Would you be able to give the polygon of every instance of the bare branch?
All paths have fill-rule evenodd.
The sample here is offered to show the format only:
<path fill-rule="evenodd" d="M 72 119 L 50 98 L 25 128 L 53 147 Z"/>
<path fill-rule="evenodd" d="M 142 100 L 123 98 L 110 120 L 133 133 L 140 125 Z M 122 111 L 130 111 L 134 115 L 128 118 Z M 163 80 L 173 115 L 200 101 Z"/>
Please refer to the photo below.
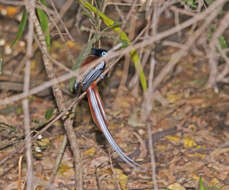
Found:
<path fill-rule="evenodd" d="M 26 137 L 25 139 L 26 151 L 27 171 L 27 180 L 26 189 L 29 190 L 33 189 L 33 170 L 32 155 L 32 151 L 31 146 L 32 148 L 30 125 L 29 102 L 27 98 L 22 101 L 24 113 L 24 121 L 25 133 Z M 33 22 L 30 16 L 29 21 L 29 28 L 27 38 L 27 47 L 26 56 L 27 58 L 25 66 L 24 86 L 24 93 L 28 93 L 29 92 L 30 80 L 30 66 L 31 62 L 30 61 L 32 54 L 33 32 L 34 34 L 33 26 L 34 28 Z M 28 10 L 34 10 L 35 4 L 35 0 L 25 0 L 26 8 Z"/>

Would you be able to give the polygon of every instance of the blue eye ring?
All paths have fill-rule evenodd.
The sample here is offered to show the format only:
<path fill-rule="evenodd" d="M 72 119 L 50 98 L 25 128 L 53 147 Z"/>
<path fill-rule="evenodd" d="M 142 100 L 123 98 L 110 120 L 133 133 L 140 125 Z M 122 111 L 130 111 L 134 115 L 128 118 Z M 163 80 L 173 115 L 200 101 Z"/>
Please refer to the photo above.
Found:
<path fill-rule="evenodd" d="M 105 56 L 107 53 L 107 51 L 103 51 L 101 54 L 101 56 Z"/>

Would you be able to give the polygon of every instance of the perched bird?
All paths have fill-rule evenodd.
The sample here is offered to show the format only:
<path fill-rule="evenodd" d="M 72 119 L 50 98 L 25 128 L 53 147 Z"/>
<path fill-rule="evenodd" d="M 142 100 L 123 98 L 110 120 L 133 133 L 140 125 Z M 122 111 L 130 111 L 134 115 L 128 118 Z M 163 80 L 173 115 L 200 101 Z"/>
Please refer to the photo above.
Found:
<path fill-rule="evenodd" d="M 103 61 L 87 73 L 81 84 L 77 82 L 75 84 L 75 92 L 81 85 L 83 91 L 86 91 L 90 109 L 93 120 L 103 133 L 109 143 L 115 152 L 120 156 L 122 160 L 126 162 L 127 164 L 136 169 L 143 170 L 140 165 L 135 162 L 125 154 L 117 144 L 110 133 L 107 126 L 108 124 L 106 117 L 106 116 L 101 98 L 97 88 L 96 79 L 101 76 L 105 68 L 105 62 Z M 94 49 L 93 47 L 91 54 L 83 61 L 82 66 L 89 64 L 93 61 L 98 58 L 106 55 L 107 51 L 103 49 Z"/>

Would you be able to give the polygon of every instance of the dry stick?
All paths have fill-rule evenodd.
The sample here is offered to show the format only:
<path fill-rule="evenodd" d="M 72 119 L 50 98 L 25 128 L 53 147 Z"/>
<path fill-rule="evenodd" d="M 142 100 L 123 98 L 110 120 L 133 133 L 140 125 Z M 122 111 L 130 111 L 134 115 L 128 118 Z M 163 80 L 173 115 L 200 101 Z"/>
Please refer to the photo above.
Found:
<path fill-rule="evenodd" d="M 174 6 L 171 6 L 170 9 L 171 10 L 175 12 L 189 16 L 195 16 L 195 13 L 188 11 L 184 9 L 180 9 Z"/>
<path fill-rule="evenodd" d="M 208 84 L 209 87 L 213 87 L 217 89 L 216 85 L 217 79 L 217 73 L 218 75 L 217 68 L 217 61 L 216 48 L 215 48 L 217 44 L 219 38 L 224 32 L 228 27 L 229 25 L 229 13 L 227 13 L 222 19 L 219 24 L 218 28 L 217 29 L 214 33 L 212 37 L 212 39 L 210 43 L 210 51 L 208 53 L 210 68 L 210 74 Z"/>
<path fill-rule="evenodd" d="M 155 63 L 154 52 L 152 52 L 151 59 L 150 69 L 149 82 L 149 87 L 146 93 L 144 104 L 145 102 L 145 104 L 144 108 L 146 109 L 144 112 L 145 114 L 143 119 L 145 119 L 145 122 L 150 116 L 150 114 L 152 110 L 152 98 L 153 94 L 152 83 L 154 77 Z M 150 122 L 148 120 L 147 124 L 149 139 L 149 150 L 151 159 L 152 169 L 152 178 L 154 186 L 154 190 L 158 190 L 158 186 L 156 178 L 156 165 L 154 151 L 154 147 L 153 147 L 151 126 Z"/>
<path fill-rule="evenodd" d="M 22 154 L 19 158 L 18 165 L 18 190 L 22 190 L 22 161 L 23 157 Z"/>
<path fill-rule="evenodd" d="M 24 114 L 24 118 L 25 136 L 26 134 L 25 141 L 26 151 L 27 171 L 27 178 L 26 189 L 28 190 L 32 190 L 33 188 L 33 172 L 32 155 L 32 151 L 31 149 L 32 145 L 31 138 L 30 133 L 31 135 L 30 124 L 29 104 L 28 98 L 27 98 L 22 101 Z M 28 93 L 29 92 L 30 80 L 30 66 L 31 62 L 30 61 L 32 54 L 33 32 L 34 34 L 33 26 L 34 28 L 33 22 L 31 18 L 31 12 L 30 14 L 29 21 L 29 25 L 27 39 L 27 45 L 26 56 L 27 58 L 25 66 L 24 86 L 24 93 Z M 31 9 L 34 9 L 35 4 L 35 0 L 28 1 L 30 0 L 25 0 L 26 7 L 27 11 Z"/>
<path fill-rule="evenodd" d="M 57 156 L 55 167 L 49 181 L 49 182 L 51 185 L 54 181 L 56 176 L 61 162 L 63 157 L 64 153 L 67 143 L 67 137 L 65 134 L 64 136 L 60 150 L 58 154 L 58 158 Z"/>
<path fill-rule="evenodd" d="M 166 40 L 164 41 L 163 41 L 162 45 L 164 46 L 168 46 L 181 49 L 185 48 L 185 46 L 183 44 L 172 41 Z"/>
<path fill-rule="evenodd" d="M 156 61 L 155 60 L 155 56 L 154 52 L 151 52 L 150 71 L 148 83 L 148 88 L 144 95 L 144 101 L 142 105 L 141 115 L 141 119 L 144 121 L 145 121 L 149 118 L 152 108 L 152 101 L 153 95 L 152 82 L 154 77 L 154 73 Z M 153 147 L 151 126 L 148 120 L 147 124 L 149 139 L 149 148 L 151 160 L 152 174 L 152 179 L 154 186 L 154 190 L 158 190 L 158 187 L 156 177 L 156 165 L 154 151 Z M 157 33 L 157 29 L 159 18 L 159 16 L 160 4 L 155 3 L 154 6 L 154 12 L 152 20 L 152 26 L 151 35 L 155 36 Z M 150 19 L 148 16 L 148 21 L 150 21 Z M 149 9 L 150 13 L 152 10 L 150 11 Z"/>
<path fill-rule="evenodd" d="M 150 70 L 149 79 L 148 84 L 149 86 L 147 90 L 144 95 L 144 99 L 141 110 L 141 119 L 144 123 L 150 116 L 150 115 L 152 108 L 153 105 L 152 104 L 153 96 L 156 94 L 153 92 L 152 83 L 154 76 L 154 71 L 156 62 L 154 56 L 154 52 L 151 53 Z"/>
<path fill-rule="evenodd" d="M 75 170 L 75 189 L 83 190 L 82 174 L 82 171 L 79 147 L 77 143 L 77 139 L 74 130 L 73 130 L 71 118 L 67 118 L 64 122 L 64 126 L 70 143 L 71 149 L 73 153 L 74 166 Z M 37 18 L 35 14 L 35 10 L 33 9 L 31 10 L 27 10 L 29 11 L 31 15 L 31 19 L 32 19 L 35 25 L 35 28 L 38 35 L 39 40 L 41 43 L 42 49 L 46 52 L 48 52 L 46 44 L 44 35 L 42 32 L 41 27 Z M 59 87 L 58 84 L 56 84 L 52 86 L 53 91 L 59 111 L 62 111 L 66 109 L 66 107 L 64 103 L 65 101 L 62 92 Z M 47 74 L 50 79 L 54 79 L 56 78 L 55 74 L 55 70 L 52 64 L 51 65 L 48 58 L 44 53 L 43 55 L 43 59 Z"/>
<path fill-rule="evenodd" d="M 18 1 L 14 0 L 16 1 L 8 0 L 0 0 L 0 4 L 1 3 L 9 5 L 22 6 L 26 5 L 25 4 L 25 2 L 23 1 Z"/>
<path fill-rule="evenodd" d="M 69 31 L 65 25 L 65 24 L 62 19 L 56 8 L 55 4 L 54 4 L 53 0 L 50 1 L 52 6 L 54 10 L 55 15 L 58 19 L 63 27 L 68 36 L 71 41 L 75 41 L 74 40 L 72 36 Z M 72 3 L 72 0 L 69 1 L 68 4 L 69 2 Z M 68 8 L 71 6 L 67 7 Z M 57 26 L 56 27 L 57 29 Z"/>
<path fill-rule="evenodd" d="M 111 1 L 109 1 L 108 0 L 107 5 L 111 5 L 124 6 L 131 6 L 132 4 L 132 2 L 128 3 L 129 2 L 123 3 Z M 144 5 L 141 3 L 139 3 L 134 6 L 138 7 L 136 6 L 141 7 Z"/>
<path fill-rule="evenodd" d="M 218 0 L 213 2 L 209 8 L 185 22 L 171 29 L 164 32 L 158 33 L 156 36 L 150 37 L 134 45 L 129 46 L 125 49 L 114 52 L 110 52 L 105 56 L 100 58 L 95 61 L 94 61 L 84 70 L 79 74 L 79 71 L 75 71 L 72 73 L 68 73 L 44 83 L 41 85 L 32 89 L 27 93 L 24 93 L 7 98 L 1 100 L 0 105 L 4 105 L 7 104 L 12 103 L 26 97 L 34 94 L 61 82 L 65 81 L 75 76 L 75 77 L 79 76 L 79 81 L 82 81 L 83 78 L 86 74 L 88 72 L 96 65 L 98 65 L 102 61 L 106 60 L 107 61 L 112 59 L 113 58 L 124 55 L 132 51 L 130 50 L 143 48 L 153 43 L 173 34 L 174 34 L 179 31 L 190 26 L 195 23 L 206 18 L 208 14 L 209 14 L 215 11 L 215 9 L 223 4 L 229 0 Z M 156 88 L 160 83 L 163 78 L 162 77 L 166 76 L 168 72 L 164 70 L 162 74 L 161 72 L 161 77 L 158 79 L 153 83 L 153 87 Z"/>
<path fill-rule="evenodd" d="M 156 65 L 155 54 L 154 52 L 151 52 L 150 71 L 148 83 L 148 88 L 144 95 L 144 101 L 142 105 L 141 115 L 141 119 L 145 122 L 148 118 L 149 119 L 151 111 L 152 111 L 152 101 L 153 95 L 152 82 L 154 77 L 155 63 Z M 154 151 L 152 139 L 152 135 L 151 126 L 150 122 L 148 120 L 147 124 L 149 139 L 149 148 L 151 160 L 152 174 L 152 179 L 154 186 L 154 190 L 158 190 L 158 186 L 156 178 L 156 165 Z M 162 4 L 160 3 L 155 2 L 154 4 L 154 8 L 152 22 L 152 26 L 151 35 L 156 36 L 157 32 L 158 25 L 159 19 L 160 8 Z M 150 20 L 150 18 L 147 19 Z"/>
<path fill-rule="evenodd" d="M 152 133 L 151 126 L 149 122 L 148 121 L 147 126 L 149 138 L 149 143 L 148 143 L 151 160 L 152 174 L 152 179 L 154 186 L 154 190 L 158 190 L 158 188 L 156 176 L 156 166 L 155 157 L 153 145 L 152 135 L 151 135 Z"/>

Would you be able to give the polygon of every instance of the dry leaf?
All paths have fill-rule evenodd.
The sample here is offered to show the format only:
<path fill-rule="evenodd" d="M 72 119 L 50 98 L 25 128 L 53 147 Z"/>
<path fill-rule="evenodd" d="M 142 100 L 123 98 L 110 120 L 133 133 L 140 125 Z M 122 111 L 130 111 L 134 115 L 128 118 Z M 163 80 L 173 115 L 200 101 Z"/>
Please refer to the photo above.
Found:
<path fill-rule="evenodd" d="M 180 141 L 180 138 L 176 136 L 167 136 L 167 139 L 170 141 L 177 143 Z"/>
<path fill-rule="evenodd" d="M 182 98 L 182 94 L 178 94 L 170 93 L 167 95 L 167 99 L 169 103 L 175 103 Z"/>
<path fill-rule="evenodd" d="M 193 140 L 190 138 L 186 137 L 185 139 L 184 137 L 184 147 L 187 148 L 192 148 L 193 146 L 197 146 L 197 145 L 194 140 Z"/>
<path fill-rule="evenodd" d="M 74 176 L 74 172 L 73 168 L 65 164 L 61 164 L 63 165 L 60 165 L 59 172 L 58 172 L 60 176 L 66 177 L 70 177 Z"/>
<path fill-rule="evenodd" d="M 123 190 L 127 190 L 128 176 L 124 174 L 123 175 L 123 171 L 119 169 L 115 168 L 114 170 L 116 177 L 118 180 L 120 184 L 121 189 Z"/>
<path fill-rule="evenodd" d="M 210 181 L 210 185 L 213 186 L 219 186 L 220 185 L 220 181 L 216 178 L 214 178 Z"/>
<path fill-rule="evenodd" d="M 94 148 L 95 147 L 91 148 L 85 151 L 84 154 L 88 156 L 93 156 L 95 153 L 96 149 Z"/>
<path fill-rule="evenodd" d="M 176 183 L 169 185 L 168 188 L 170 190 L 185 190 L 185 188 L 181 185 L 179 183 Z"/>

